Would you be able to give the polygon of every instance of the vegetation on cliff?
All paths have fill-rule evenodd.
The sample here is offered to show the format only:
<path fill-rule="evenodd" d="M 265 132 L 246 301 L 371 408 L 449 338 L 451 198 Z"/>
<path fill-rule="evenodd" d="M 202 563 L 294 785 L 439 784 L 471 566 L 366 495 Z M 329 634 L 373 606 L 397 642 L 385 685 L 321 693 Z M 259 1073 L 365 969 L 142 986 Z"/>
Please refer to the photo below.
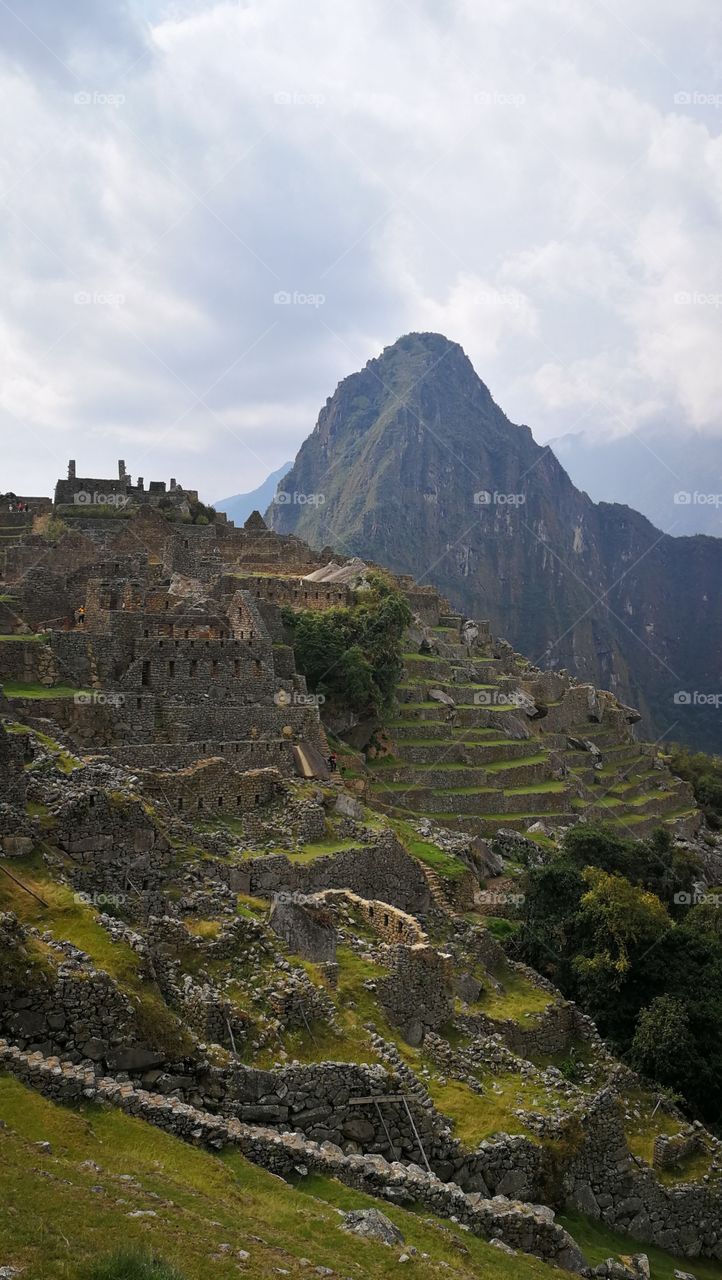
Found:
<path fill-rule="evenodd" d="M 708 755 L 701 752 L 691 752 L 683 746 L 677 746 L 674 751 L 669 762 L 671 768 L 678 776 L 691 783 L 697 801 L 711 827 L 718 829 L 722 828 L 722 757 Z"/>
<path fill-rule="evenodd" d="M 344 708 L 362 716 L 379 714 L 390 705 L 403 670 L 402 653 L 402 637 L 411 620 L 411 613 L 406 600 L 385 576 L 377 574 L 370 577 L 368 590 L 357 593 L 356 603 L 349 607 L 339 607 L 321 611 L 310 609 L 297 612 L 287 608 L 284 612 L 284 621 L 291 634 L 297 669 L 306 677 L 310 690 L 323 697 L 332 708 Z"/>
<path fill-rule="evenodd" d="M 545 865 L 527 871 L 524 884 L 523 923 L 516 942 L 524 959 L 551 978 L 569 998 L 576 999 L 593 1018 L 618 1053 L 654 1082 L 683 1096 L 694 1111 L 709 1122 L 718 1123 L 722 1114 L 718 1084 L 722 1063 L 722 940 L 713 903 L 695 899 L 693 883 L 697 877 L 694 859 L 672 846 L 669 836 L 661 830 L 647 840 L 633 841 L 602 827 L 579 825 L 568 832 L 561 848 Z"/>

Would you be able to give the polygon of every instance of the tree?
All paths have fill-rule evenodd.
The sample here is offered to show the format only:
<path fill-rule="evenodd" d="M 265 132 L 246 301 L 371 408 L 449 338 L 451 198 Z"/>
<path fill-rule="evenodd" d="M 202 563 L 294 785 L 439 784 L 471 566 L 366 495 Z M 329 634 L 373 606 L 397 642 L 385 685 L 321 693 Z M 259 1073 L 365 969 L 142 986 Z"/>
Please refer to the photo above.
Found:
<path fill-rule="evenodd" d="M 680 999 L 665 993 L 653 1000 L 639 1015 L 630 1053 L 633 1066 L 642 1074 L 676 1090 L 688 1091 L 691 1070 L 698 1055 L 697 1047 L 691 1032 L 688 1010 Z"/>
<path fill-rule="evenodd" d="M 312 692 L 323 696 L 332 707 L 347 709 L 362 716 L 377 716 L 390 705 L 403 670 L 402 651 L 403 634 L 411 619 L 411 612 L 405 599 L 393 584 L 380 575 L 370 575 L 368 589 L 359 592 L 353 605 L 322 610 L 284 610 L 283 619 L 289 631 L 298 669 L 306 678 Z"/>
<path fill-rule="evenodd" d="M 611 872 L 627 873 L 635 857 L 635 841 L 620 835 L 602 824 L 594 823 L 580 823 L 569 828 L 565 834 L 563 846 L 564 853 L 568 859 L 580 868 L 592 866 Z"/>
<path fill-rule="evenodd" d="M 632 969 L 674 926 L 666 908 L 654 894 L 632 884 L 622 876 L 609 874 L 601 869 L 588 867 L 583 874 L 588 889 L 582 898 L 578 921 L 580 933 L 585 940 L 584 954 L 576 956 L 573 966 L 578 977 L 580 989 L 591 1007 L 592 1016 L 608 1018 L 616 1009 L 618 1015 L 624 1013 L 622 989 Z"/>
<path fill-rule="evenodd" d="M 578 948 L 577 926 L 578 914 L 586 883 L 578 866 L 562 859 L 556 859 L 542 867 L 529 870 L 524 879 L 523 925 L 519 937 L 519 946 L 526 960 L 569 992 L 575 979 L 569 962 Z"/>

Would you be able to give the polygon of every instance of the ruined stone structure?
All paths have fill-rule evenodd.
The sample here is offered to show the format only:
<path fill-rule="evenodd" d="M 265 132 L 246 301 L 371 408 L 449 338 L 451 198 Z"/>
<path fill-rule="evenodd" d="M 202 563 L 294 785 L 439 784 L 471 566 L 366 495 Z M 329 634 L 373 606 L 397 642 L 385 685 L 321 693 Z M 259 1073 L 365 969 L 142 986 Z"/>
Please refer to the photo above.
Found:
<path fill-rule="evenodd" d="M 712 1182 L 669 1187 L 630 1155 L 614 1088 L 600 1087 L 616 1066 L 588 1018 L 542 978 L 511 960 L 485 923 L 505 914 L 510 872 L 577 817 L 598 812 L 603 795 L 620 827 L 633 816 L 640 835 L 662 819 L 675 832 L 694 832 L 700 820 L 688 790 L 633 738 L 634 712 L 608 693 L 529 665 L 480 620 L 461 618 L 434 590 L 399 578 L 412 610 L 397 704 L 359 753 L 338 748 L 348 773 L 328 774 L 329 745 L 316 703 L 296 667 L 283 610 L 349 606 L 367 583 L 367 569 L 270 531 L 256 512 L 241 530 L 222 519 L 195 521 L 195 491 L 130 479 L 121 463 L 117 480 L 59 480 L 52 527 L 25 522 L 0 551 L 0 835 L 13 909 L 0 913 L 0 1064 L 53 1099 L 71 1104 L 94 1097 L 214 1150 L 231 1144 L 276 1173 L 314 1169 L 371 1193 L 457 1219 L 472 1231 L 577 1271 L 585 1261 L 548 1206 L 564 1202 L 641 1240 L 655 1241 L 686 1256 L 722 1254 L 721 1156 L 709 1135 L 684 1127 L 656 1138 L 654 1168 L 677 1171 L 693 1154 L 709 1153 Z M 496 1091 L 495 1073 L 505 1080 L 498 1093 L 523 1091 L 509 1113 L 521 1130 L 463 1144 L 453 1133 L 456 1088 L 480 1106 Z M 116 963 L 107 967 L 57 934 L 64 910 L 85 911 Z M 577 1084 L 549 1063 L 581 1049 L 586 1057 Z M 49 881 L 63 906 L 57 910 L 32 888 L 33 877 Z M 506 991 L 528 993 L 532 1010 L 521 1016 Z M 300 750 L 323 764 L 310 775 L 299 768 Z M 327 1053 L 351 1023 L 353 1045 Z"/>
<path fill-rule="evenodd" d="M 117 506 L 121 510 L 130 503 L 145 503 L 155 507 L 165 502 L 187 513 L 189 500 L 198 501 L 197 491 L 185 490 L 173 477 L 168 485 L 163 481 L 151 481 L 146 490 L 143 477 L 138 477 L 134 485 L 122 459 L 118 463 L 118 475 L 111 478 L 90 478 L 77 476 L 75 460 L 69 460 L 67 478 L 58 480 L 55 489 L 54 501 L 56 506 L 72 505 L 83 506 L 92 511 L 93 506 Z"/>

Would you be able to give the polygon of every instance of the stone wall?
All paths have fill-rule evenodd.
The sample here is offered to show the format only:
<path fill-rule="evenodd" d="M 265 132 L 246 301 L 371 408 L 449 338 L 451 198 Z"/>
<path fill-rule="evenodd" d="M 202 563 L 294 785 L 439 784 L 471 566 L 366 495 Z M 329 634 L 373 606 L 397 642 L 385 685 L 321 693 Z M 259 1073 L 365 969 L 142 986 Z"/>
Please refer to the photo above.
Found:
<path fill-rule="evenodd" d="M 111 795 L 104 789 L 96 788 L 63 802 L 55 816 L 54 840 L 71 856 L 74 865 L 67 871 L 74 887 L 86 893 L 108 893 L 142 901 L 144 895 L 161 889 L 172 852 L 168 841 L 138 800 Z"/>
<path fill-rule="evenodd" d="M 346 585 L 330 583 L 309 582 L 297 577 L 266 576 L 254 575 L 237 575 L 236 581 L 239 587 L 258 599 L 262 598 L 280 607 L 287 606 L 297 610 L 306 609 L 323 610 L 329 608 L 349 606 L 353 600 L 353 593 Z"/>
<path fill-rule="evenodd" d="M 141 776 L 141 784 L 144 792 L 155 799 L 161 806 L 179 815 L 212 816 L 218 814 L 243 815 L 270 803 L 284 792 L 283 778 L 278 770 L 272 767 L 242 771 L 237 770 L 226 757 L 199 760 L 184 768 L 173 771 L 145 771 Z"/>
<path fill-rule="evenodd" d="M 427 912 L 430 902 L 429 886 L 419 866 L 390 833 L 383 833 L 373 843 L 301 863 L 294 863 L 293 856 L 271 855 L 248 859 L 238 871 L 247 876 L 248 891 L 258 896 L 274 896 L 280 893 L 295 893 L 310 894 L 325 888 L 349 889 L 363 898 L 377 898 L 402 910 L 416 914 Z"/>
<path fill-rule="evenodd" d="M 388 977 L 379 981 L 377 986 L 378 996 L 391 1021 L 400 1028 L 406 1040 L 415 1046 L 422 1043 L 426 1030 L 437 1028 L 450 1021 L 453 1013 L 451 956 L 446 956 L 427 944 L 419 943 L 411 946 L 393 946 L 383 958 L 390 971 Z"/>
<path fill-rule="evenodd" d="M 522 1023 L 511 1020 L 491 1019 L 480 1013 L 476 1013 L 464 1020 L 478 1033 L 485 1035 L 499 1034 L 505 1045 L 517 1056 L 528 1059 L 540 1056 L 555 1056 L 566 1052 L 574 1040 L 586 1032 L 588 1022 L 573 1003 L 561 1000 L 552 1002 L 540 1013 Z"/>
<path fill-rule="evenodd" d="M 116 763 L 142 770 L 153 768 L 166 769 L 174 768 L 183 769 L 203 758 L 222 758 L 228 760 L 235 768 L 246 769 L 272 767 L 285 775 L 292 773 L 294 766 L 291 740 L 281 737 L 270 738 L 257 736 L 243 739 L 215 739 L 204 741 L 196 740 L 189 743 L 135 743 L 115 748 L 111 757 Z"/>
<path fill-rule="evenodd" d="M 274 901 L 269 917 L 269 925 L 286 943 L 290 950 L 304 958 L 321 964 L 334 964 L 336 960 L 336 933 L 332 920 L 321 904 L 309 899 L 303 902 L 292 899 L 285 899 L 281 896 Z"/>
<path fill-rule="evenodd" d="M 312 901 L 324 904 L 332 910 L 345 907 L 358 912 L 382 941 L 394 945 L 403 944 L 407 946 L 428 945 L 428 937 L 414 916 L 382 900 L 365 898 L 349 890 L 332 888 L 320 891 L 314 895 Z"/>
<path fill-rule="evenodd" d="M 701 1256 L 722 1258 L 722 1185 L 718 1182 L 661 1185 L 650 1168 L 631 1154 L 626 1141 L 622 1108 L 613 1090 L 609 1088 L 598 1093 L 581 1116 L 581 1143 L 564 1181 L 569 1202 L 585 1214 L 635 1238 L 690 1258 Z"/>
<path fill-rule="evenodd" d="M 660 1134 L 655 1137 L 653 1151 L 653 1167 L 665 1170 L 673 1168 L 681 1162 L 701 1149 L 703 1145 L 700 1132 L 692 1125 L 673 1135 Z"/>
<path fill-rule="evenodd" d="M 54 1058 L 23 1054 L 15 1047 L 0 1040 L 0 1063 L 17 1077 L 56 1102 L 73 1105 L 96 1101 L 116 1106 L 188 1142 L 218 1150 L 230 1145 L 236 1146 L 249 1160 L 283 1177 L 316 1172 L 337 1179 L 365 1193 L 422 1206 L 427 1212 L 454 1219 L 482 1238 L 495 1239 L 510 1248 L 527 1252 L 574 1272 L 582 1271 L 586 1261 L 571 1237 L 554 1220 L 554 1213 L 543 1207 L 512 1202 L 502 1197 L 491 1200 L 478 1193 L 469 1197 L 454 1183 L 445 1183 L 419 1167 L 387 1162 L 382 1156 L 345 1155 L 334 1143 L 309 1141 L 294 1133 L 283 1133 L 204 1112 L 173 1098 L 150 1093 L 107 1077 L 98 1080 L 92 1072 L 83 1071 Z"/>
<path fill-rule="evenodd" d="M 27 780 L 24 766 L 26 740 L 25 736 L 7 732 L 0 722 L 0 801 L 16 806 L 24 807 L 27 788 Z"/>
<path fill-rule="evenodd" d="M 9 912 L 0 917 L 0 950 L 4 957 L 0 970 L 0 1025 L 4 1034 L 22 1047 L 40 1048 L 43 1052 L 62 1051 L 78 1063 L 84 1058 L 118 1067 L 124 1051 L 138 1040 L 135 1009 L 108 975 L 95 969 L 81 952 L 67 944 L 55 944 L 56 963 L 41 963 L 36 952 L 28 949 L 29 934 Z"/>

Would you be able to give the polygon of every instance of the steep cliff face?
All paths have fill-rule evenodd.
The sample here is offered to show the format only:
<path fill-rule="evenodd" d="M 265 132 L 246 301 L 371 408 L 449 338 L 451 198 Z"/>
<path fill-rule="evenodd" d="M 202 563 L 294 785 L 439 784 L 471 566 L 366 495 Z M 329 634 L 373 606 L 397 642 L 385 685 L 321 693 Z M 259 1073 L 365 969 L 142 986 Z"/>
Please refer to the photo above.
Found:
<path fill-rule="evenodd" d="M 512 424 L 493 400 L 460 346 L 437 334 L 409 334 L 343 381 L 327 402 L 268 513 L 268 522 L 280 532 L 297 534 L 317 547 L 332 544 L 337 550 L 376 560 L 441 588 L 459 609 L 485 618 L 535 662 L 568 669 L 640 706 L 645 716 L 644 731 L 655 738 L 664 735 L 716 750 L 722 748 L 721 596 L 722 540 L 703 536 L 675 538 L 660 533 L 645 517 L 625 506 L 594 502 L 574 486 L 550 449 L 537 446 L 528 427 Z"/>

